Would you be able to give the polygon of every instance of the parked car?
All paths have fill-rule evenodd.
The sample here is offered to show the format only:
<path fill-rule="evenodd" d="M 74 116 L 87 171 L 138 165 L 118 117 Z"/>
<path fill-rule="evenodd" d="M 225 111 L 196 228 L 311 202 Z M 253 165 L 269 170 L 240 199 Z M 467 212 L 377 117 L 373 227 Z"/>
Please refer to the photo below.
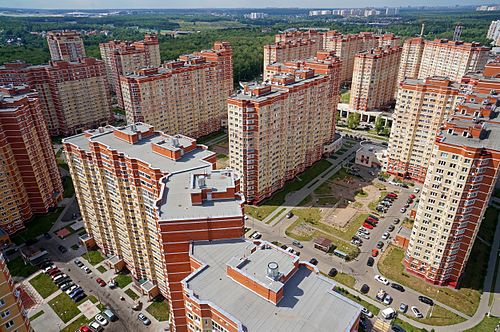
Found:
<path fill-rule="evenodd" d="M 389 305 L 391 304 L 393 300 L 391 296 L 388 294 L 387 294 L 383 301 L 384 304 Z"/>
<path fill-rule="evenodd" d="M 303 248 L 303 245 L 298 241 L 294 240 L 292 243 L 293 245 L 299 248 Z"/>
<path fill-rule="evenodd" d="M 97 322 L 96 321 L 92 321 L 89 325 L 89 326 L 92 330 L 92 331 L 96 332 L 100 332 L 103 331 L 103 327 Z"/>
<path fill-rule="evenodd" d="M 112 289 L 116 287 L 117 285 L 117 284 L 114 279 L 110 279 L 110 281 L 108 283 L 108 287 Z"/>
<path fill-rule="evenodd" d="M 56 281 L 54 281 L 55 285 L 59 287 L 63 284 L 71 281 L 71 278 L 67 276 L 66 277 L 60 278 Z"/>
<path fill-rule="evenodd" d="M 315 266 L 318 264 L 318 260 L 315 258 L 311 258 L 309 262 L 311 264 Z"/>
<path fill-rule="evenodd" d="M 378 249 L 372 249 L 371 254 L 372 257 L 377 257 L 379 253 Z"/>
<path fill-rule="evenodd" d="M 79 328 L 79 332 L 92 332 L 89 327 L 88 325 L 84 325 Z"/>
<path fill-rule="evenodd" d="M 404 303 L 401 303 L 399 307 L 399 311 L 403 313 L 407 313 L 406 312 L 408 309 L 408 305 Z"/>
<path fill-rule="evenodd" d="M 391 283 L 391 286 L 392 288 L 397 290 L 401 292 L 405 292 L 405 288 L 403 286 L 396 283 Z"/>
<path fill-rule="evenodd" d="M 393 225 L 389 225 L 387 230 L 388 232 L 392 232 L 395 228 L 395 226 Z"/>
<path fill-rule="evenodd" d="M 365 234 L 369 235 L 370 233 L 366 228 L 360 227 L 358 230 L 358 232 L 361 232 Z"/>
<path fill-rule="evenodd" d="M 97 314 L 94 319 L 102 326 L 104 326 L 108 324 L 108 320 L 102 315 L 101 314 Z"/>
<path fill-rule="evenodd" d="M 393 222 L 395 225 L 399 223 L 400 221 L 400 219 L 399 218 L 395 218 L 393 221 Z"/>
<path fill-rule="evenodd" d="M 387 194 L 387 197 L 390 197 L 395 199 L 399 196 L 395 193 L 391 192 L 392 193 Z"/>
<path fill-rule="evenodd" d="M 75 303 L 80 301 L 86 297 L 86 294 L 84 292 L 80 293 L 80 294 L 76 296 L 72 299 Z"/>
<path fill-rule="evenodd" d="M 111 308 L 106 308 L 102 313 L 109 321 L 113 322 L 117 320 L 118 320 L 118 318 Z"/>
<path fill-rule="evenodd" d="M 288 248 L 288 246 L 284 244 L 280 247 L 280 248 L 284 250 L 287 250 Z"/>
<path fill-rule="evenodd" d="M 82 267 L 84 265 L 80 260 L 76 259 L 75 258 L 74 262 L 78 267 Z"/>
<path fill-rule="evenodd" d="M 106 286 L 106 282 L 102 279 L 100 278 L 96 278 L 96 282 L 102 287 L 105 287 Z"/>
<path fill-rule="evenodd" d="M 66 253 L 68 251 L 67 248 L 62 245 L 60 245 L 59 244 L 58 249 L 61 253 Z"/>
<path fill-rule="evenodd" d="M 362 314 L 369 318 L 372 318 L 373 317 L 373 313 L 368 310 L 367 308 L 363 307 L 361 311 Z"/>
<path fill-rule="evenodd" d="M 368 293 L 370 288 L 367 284 L 363 284 L 361 288 L 360 287 L 360 292 L 364 294 L 367 294 Z"/>
<path fill-rule="evenodd" d="M 68 295 L 72 293 L 75 289 L 79 287 L 79 286 L 75 284 L 73 285 L 68 289 L 65 291 Z"/>
<path fill-rule="evenodd" d="M 375 275 L 374 278 L 377 281 L 385 285 L 389 285 L 389 281 L 386 278 L 379 275 Z"/>
<path fill-rule="evenodd" d="M 144 314 L 140 313 L 138 315 L 138 319 L 145 325 L 150 325 L 151 323 L 150 319 L 145 316 Z"/>
<path fill-rule="evenodd" d="M 69 289 L 70 287 L 74 285 L 75 284 L 71 281 L 70 281 L 68 282 L 67 282 L 61 285 L 60 286 L 61 291 L 65 291 Z"/>
<path fill-rule="evenodd" d="M 420 302 L 427 304 L 431 306 L 435 305 L 434 304 L 433 300 L 427 297 L 423 296 L 419 296 L 418 298 Z"/>
<path fill-rule="evenodd" d="M 42 271 L 45 273 L 49 273 L 49 271 L 56 269 L 58 268 L 55 265 L 51 264 L 47 266 L 43 268 L 42 267 Z"/>
<path fill-rule="evenodd" d="M 418 193 L 420 190 L 420 188 L 416 188 L 418 187 L 414 188 L 414 193 Z"/>
<path fill-rule="evenodd" d="M 412 194 L 411 195 L 410 193 L 409 198 L 413 200 L 414 199 L 416 198 L 416 195 Z"/>
<path fill-rule="evenodd" d="M 80 287 L 78 287 L 75 289 L 69 294 L 70 298 L 72 298 L 77 295 L 83 292 L 83 289 Z"/>
<path fill-rule="evenodd" d="M 400 326 L 398 325 L 392 325 L 392 327 L 391 327 L 393 332 L 406 332 L 406 330 Z"/>
<path fill-rule="evenodd" d="M 373 214 L 370 214 L 369 217 L 374 219 L 378 221 L 380 220 L 379 217 Z"/>
<path fill-rule="evenodd" d="M 338 272 L 336 268 L 332 267 L 329 272 L 328 274 L 330 277 L 334 277 L 336 276 Z"/>
<path fill-rule="evenodd" d="M 423 315 L 417 307 L 413 306 L 412 305 L 411 310 L 417 319 L 418 318 L 423 318 Z"/>
<path fill-rule="evenodd" d="M 383 289 L 379 289 L 379 290 L 376 295 L 376 299 L 380 301 L 383 301 L 387 294 Z"/>
<path fill-rule="evenodd" d="M 257 232 L 254 232 L 251 236 L 251 238 L 255 239 L 259 239 L 263 236 L 262 235 L 261 233 L 256 231 Z"/>
<path fill-rule="evenodd" d="M 84 265 L 80 268 L 88 274 L 90 274 L 92 271 L 86 266 Z"/>
<path fill-rule="evenodd" d="M 387 240 L 390 236 L 391 235 L 387 232 L 384 232 L 382 236 L 382 240 Z"/>
<path fill-rule="evenodd" d="M 382 249 L 384 245 L 385 244 L 381 241 L 377 242 L 376 246 L 378 249 Z"/>
<path fill-rule="evenodd" d="M 401 214 L 402 213 L 405 213 L 406 211 L 406 207 L 405 209 L 404 207 L 400 209 Z"/>
<path fill-rule="evenodd" d="M 387 308 L 381 311 L 380 312 L 383 318 L 387 320 L 390 320 L 396 317 L 396 313 L 394 309 L 390 308 Z"/>
<path fill-rule="evenodd" d="M 367 265 L 371 267 L 374 265 L 374 259 L 373 257 L 369 257 L 367 261 Z"/>
<path fill-rule="evenodd" d="M 373 229 L 373 226 L 371 224 L 365 223 L 364 222 L 363 227 L 364 227 L 368 229 Z"/>
<path fill-rule="evenodd" d="M 288 212 L 286 215 L 287 218 L 289 219 L 293 217 L 295 215 L 291 212 Z"/>
<path fill-rule="evenodd" d="M 371 238 L 370 237 L 368 234 L 360 234 L 359 236 L 362 238 L 367 240 Z"/>
<path fill-rule="evenodd" d="M 61 272 L 57 273 L 59 274 L 54 274 L 52 277 L 53 282 L 55 282 L 60 279 L 66 277 L 67 277 L 67 275 Z"/>
<path fill-rule="evenodd" d="M 52 236 L 48 233 L 46 233 L 48 232 L 44 233 L 44 238 L 47 239 L 51 239 Z"/>

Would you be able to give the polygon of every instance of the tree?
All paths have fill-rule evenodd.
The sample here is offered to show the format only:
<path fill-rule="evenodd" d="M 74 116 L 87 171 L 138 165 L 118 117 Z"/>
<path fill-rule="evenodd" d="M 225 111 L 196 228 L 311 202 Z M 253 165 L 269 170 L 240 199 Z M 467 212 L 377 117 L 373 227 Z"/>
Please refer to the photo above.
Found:
<path fill-rule="evenodd" d="M 384 127 L 384 119 L 381 118 L 383 117 L 377 117 L 375 123 L 375 129 L 377 133 L 378 134 L 379 134 L 383 131 Z"/>
<path fill-rule="evenodd" d="M 381 135 L 389 137 L 390 136 L 391 128 L 389 127 L 384 127 L 384 129 L 382 131 Z"/>
<path fill-rule="evenodd" d="M 355 129 L 359 126 L 360 122 L 360 114 L 355 112 L 351 112 L 348 116 L 347 123 L 347 127 L 350 129 Z"/>

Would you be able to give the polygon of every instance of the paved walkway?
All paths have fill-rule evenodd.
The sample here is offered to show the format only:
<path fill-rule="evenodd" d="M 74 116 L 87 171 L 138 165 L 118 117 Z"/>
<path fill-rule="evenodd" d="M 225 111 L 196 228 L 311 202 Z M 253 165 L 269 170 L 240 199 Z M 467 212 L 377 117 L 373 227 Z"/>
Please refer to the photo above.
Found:
<path fill-rule="evenodd" d="M 309 182 L 310 184 L 305 186 L 299 190 L 291 193 L 287 195 L 284 203 L 278 207 L 262 221 L 265 223 L 270 223 L 271 219 L 273 222 L 273 226 L 280 222 L 281 219 L 304 199 L 336 173 L 340 170 L 344 162 L 348 161 L 359 148 L 359 143 L 356 143 L 337 159 L 327 158 L 327 159 L 332 165 L 315 178 Z"/>

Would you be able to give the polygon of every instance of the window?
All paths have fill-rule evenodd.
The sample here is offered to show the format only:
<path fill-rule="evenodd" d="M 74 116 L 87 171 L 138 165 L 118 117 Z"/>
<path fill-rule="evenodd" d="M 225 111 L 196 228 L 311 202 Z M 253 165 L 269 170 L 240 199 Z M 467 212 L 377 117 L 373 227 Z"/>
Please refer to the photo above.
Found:
<path fill-rule="evenodd" d="M 0 313 L 0 317 L 3 318 L 8 317 L 10 314 L 10 310 L 6 310 Z"/>
<path fill-rule="evenodd" d="M 5 301 L 2 299 L 0 299 L 0 307 L 4 305 L 5 305 Z"/>
<path fill-rule="evenodd" d="M 8 321 L 5 325 L 5 327 L 9 329 L 14 326 L 14 322 L 15 321 L 12 320 Z"/>

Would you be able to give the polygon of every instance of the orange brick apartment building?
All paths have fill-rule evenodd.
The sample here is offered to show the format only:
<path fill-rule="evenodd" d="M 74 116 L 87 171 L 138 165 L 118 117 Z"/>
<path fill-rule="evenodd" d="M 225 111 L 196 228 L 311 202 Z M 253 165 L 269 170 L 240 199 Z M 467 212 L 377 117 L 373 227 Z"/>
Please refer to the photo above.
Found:
<path fill-rule="evenodd" d="M 3 162 L 0 165 L 0 228 L 7 233 L 11 234 L 24 228 L 24 222 L 30 219 L 33 215 L 46 213 L 62 199 L 63 189 L 57 164 L 51 142 L 37 94 L 25 86 L 0 86 L 0 158 Z"/>
<path fill-rule="evenodd" d="M 121 86 L 126 113 L 127 123 L 142 122 L 149 123 L 159 130 L 169 133 L 179 133 L 197 138 L 219 130 L 227 121 L 226 100 L 233 90 L 232 59 L 232 50 L 230 44 L 226 42 L 215 42 L 213 49 L 180 56 L 178 60 L 166 62 L 161 67 L 139 70 L 133 74 L 121 76 Z"/>
<path fill-rule="evenodd" d="M 63 142 L 78 201 L 88 234 L 106 255 L 114 255 L 116 260 L 123 261 L 136 280 L 145 279 L 155 285 L 168 300 L 171 312 L 171 324 L 174 331 L 187 331 L 186 313 L 184 308 L 183 293 L 181 281 L 191 273 L 189 250 L 190 241 L 213 240 L 242 237 L 244 224 L 242 206 L 244 198 L 240 193 L 240 182 L 231 170 L 215 170 L 215 153 L 208 151 L 206 146 L 197 145 L 196 140 L 180 135 L 170 136 L 154 130 L 152 126 L 138 123 L 121 128 L 107 127 L 64 139 Z"/>
<path fill-rule="evenodd" d="M 76 31 L 49 31 L 47 34 L 47 41 L 49 49 L 51 56 L 51 60 L 58 61 L 60 60 L 74 62 L 81 58 L 84 58 L 86 55 L 83 40 L 80 34 Z"/>
<path fill-rule="evenodd" d="M 47 65 L 30 65 L 20 62 L 8 63 L 0 67 L 0 84 L 26 84 L 37 91 L 50 134 L 54 136 L 75 134 L 89 128 L 94 128 L 112 121 L 111 98 L 109 91 L 104 62 L 91 58 L 83 58 L 76 62 L 56 61 L 51 62 Z"/>
<path fill-rule="evenodd" d="M 104 61 L 109 82 L 113 91 L 115 92 L 117 98 L 118 106 L 123 109 L 124 105 L 120 84 L 120 75 L 128 74 L 143 68 L 155 68 L 161 65 L 158 37 L 152 34 L 146 34 L 143 41 L 130 42 L 124 41 L 110 41 L 106 43 L 101 43 L 99 46 L 102 60 Z"/>
<path fill-rule="evenodd" d="M 268 75 L 272 77 L 268 83 L 246 85 L 240 93 L 230 97 L 228 101 L 229 117 L 229 144 L 230 166 L 244 179 L 243 191 L 248 202 L 257 203 L 282 188 L 287 180 L 291 179 L 321 158 L 326 145 L 332 143 L 335 132 L 335 117 L 339 95 L 339 74 L 341 63 L 338 59 L 327 52 L 318 52 L 317 57 L 304 61 L 290 62 L 268 66 L 266 70 Z"/>

